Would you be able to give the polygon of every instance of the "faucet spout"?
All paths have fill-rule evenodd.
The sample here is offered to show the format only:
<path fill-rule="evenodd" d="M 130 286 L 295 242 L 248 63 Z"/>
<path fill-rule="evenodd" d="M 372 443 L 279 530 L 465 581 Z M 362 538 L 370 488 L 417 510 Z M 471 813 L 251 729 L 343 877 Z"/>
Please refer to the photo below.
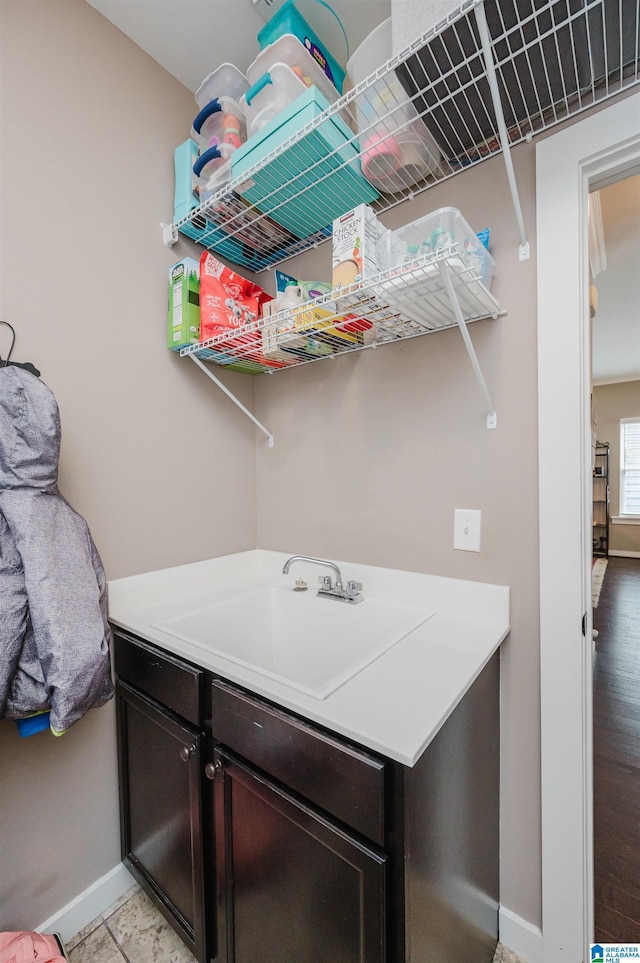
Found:
<path fill-rule="evenodd" d="M 337 565 L 332 562 L 312 557 L 300 556 L 296 555 L 289 558 L 285 563 L 283 569 L 283 574 L 288 574 L 291 565 L 295 562 L 309 562 L 330 568 L 334 573 L 336 577 L 336 587 L 342 588 L 342 579 L 340 571 Z"/>
<path fill-rule="evenodd" d="M 320 597 L 351 603 L 358 603 L 363 600 L 362 585 L 352 580 L 347 581 L 346 589 L 343 585 L 340 570 L 336 564 L 330 561 L 311 557 L 297 555 L 289 558 L 285 563 L 283 569 L 283 574 L 288 574 L 291 565 L 296 562 L 307 562 L 330 568 L 335 573 L 336 581 L 334 585 L 330 576 L 321 577 L 322 586 L 316 595 Z"/>

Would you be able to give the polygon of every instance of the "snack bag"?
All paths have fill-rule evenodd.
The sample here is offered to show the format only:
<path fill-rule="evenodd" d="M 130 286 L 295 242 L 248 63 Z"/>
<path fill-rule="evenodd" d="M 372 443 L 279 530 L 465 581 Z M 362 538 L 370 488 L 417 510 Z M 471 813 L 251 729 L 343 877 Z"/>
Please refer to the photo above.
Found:
<path fill-rule="evenodd" d="M 265 302 L 273 299 L 262 288 L 228 268 L 209 252 L 205 251 L 200 258 L 200 340 L 203 341 L 222 333 L 231 332 L 259 319 L 261 306 Z"/>

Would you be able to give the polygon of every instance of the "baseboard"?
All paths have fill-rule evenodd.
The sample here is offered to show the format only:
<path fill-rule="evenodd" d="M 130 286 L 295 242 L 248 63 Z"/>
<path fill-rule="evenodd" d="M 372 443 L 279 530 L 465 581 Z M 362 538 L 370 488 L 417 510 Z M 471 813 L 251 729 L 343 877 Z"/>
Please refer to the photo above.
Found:
<path fill-rule="evenodd" d="M 543 940 L 541 930 L 517 915 L 502 905 L 499 912 L 499 938 L 501 943 L 513 951 L 525 963 L 543 963 Z"/>
<path fill-rule="evenodd" d="M 640 558 L 640 552 L 635 551 L 609 550 L 609 556 L 623 557 L 632 558 Z"/>
<path fill-rule="evenodd" d="M 124 864 L 119 863 L 110 871 L 95 882 L 59 911 L 36 928 L 36 932 L 59 933 L 64 941 L 68 941 L 109 907 L 136 883 Z"/>

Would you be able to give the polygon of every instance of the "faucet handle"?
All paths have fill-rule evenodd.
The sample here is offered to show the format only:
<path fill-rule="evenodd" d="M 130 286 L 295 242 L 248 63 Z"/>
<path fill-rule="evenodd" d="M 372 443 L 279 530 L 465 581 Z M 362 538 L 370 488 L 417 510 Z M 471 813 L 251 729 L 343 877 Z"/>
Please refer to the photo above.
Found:
<path fill-rule="evenodd" d="M 363 584 L 353 580 L 348 580 L 347 583 L 346 590 L 349 595 L 354 595 L 362 591 L 363 587 Z"/>
<path fill-rule="evenodd" d="M 329 590 L 333 588 L 333 584 L 331 576 L 318 576 L 318 580 L 322 588 L 326 590 Z"/>

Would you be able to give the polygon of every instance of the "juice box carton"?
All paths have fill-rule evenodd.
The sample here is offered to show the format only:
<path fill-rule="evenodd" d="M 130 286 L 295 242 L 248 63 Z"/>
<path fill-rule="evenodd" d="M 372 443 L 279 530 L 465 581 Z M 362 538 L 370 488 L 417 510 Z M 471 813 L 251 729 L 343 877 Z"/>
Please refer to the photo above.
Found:
<path fill-rule="evenodd" d="M 187 257 L 173 265 L 169 270 L 168 315 L 168 347 L 175 351 L 198 342 L 200 337 L 199 262 L 193 258 Z"/>
<path fill-rule="evenodd" d="M 382 270 L 380 254 L 379 241 L 385 229 L 370 206 L 362 204 L 333 221 L 332 270 L 332 285 L 334 289 L 348 286 L 378 273 Z"/>

